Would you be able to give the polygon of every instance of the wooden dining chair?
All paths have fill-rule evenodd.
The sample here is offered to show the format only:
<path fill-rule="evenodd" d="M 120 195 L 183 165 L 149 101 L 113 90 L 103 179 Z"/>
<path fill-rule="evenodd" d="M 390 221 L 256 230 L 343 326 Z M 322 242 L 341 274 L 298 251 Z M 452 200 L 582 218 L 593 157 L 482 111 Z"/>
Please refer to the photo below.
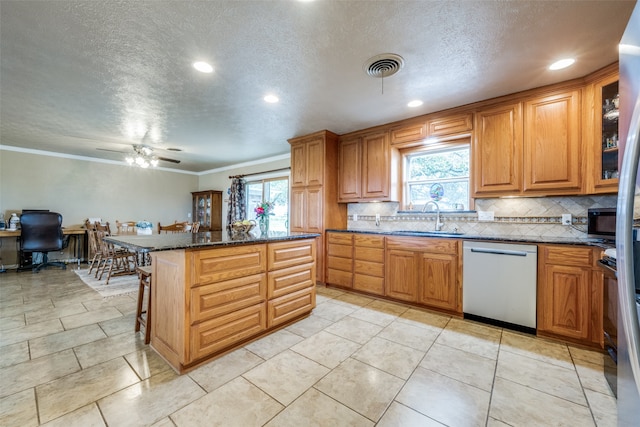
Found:
<path fill-rule="evenodd" d="M 117 234 L 120 235 L 135 235 L 137 231 L 136 230 L 136 222 L 134 221 L 130 221 L 120 222 L 116 219 L 116 226 Z"/>
<path fill-rule="evenodd" d="M 166 225 L 164 226 L 159 223 L 158 224 L 158 233 L 161 234 L 162 232 L 167 233 L 182 233 L 187 232 L 189 231 L 188 226 L 188 222 L 175 222 L 174 224 Z"/>
<path fill-rule="evenodd" d="M 198 222 L 194 222 L 193 224 L 192 222 L 190 229 L 191 233 L 198 233 L 200 225 L 200 223 Z"/>
<path fill-rule="evenodd" d="M 101 280 L 105 272 L 107 273 L 106 282 L 107 286 L 112 276 L 129 275 L 136 274 L 137 258 L 135 253 L 121 248 L 117 248 L 114 244 L 104 241 L 104 237 L 109 235 L 104 231 L 96 231 L 96 240 L 100 242 L 102 264 L 98 266 L 100 273 L 98 280 Z M 96 275 L 98 274 L 98 270 L 96 270 Z"/>

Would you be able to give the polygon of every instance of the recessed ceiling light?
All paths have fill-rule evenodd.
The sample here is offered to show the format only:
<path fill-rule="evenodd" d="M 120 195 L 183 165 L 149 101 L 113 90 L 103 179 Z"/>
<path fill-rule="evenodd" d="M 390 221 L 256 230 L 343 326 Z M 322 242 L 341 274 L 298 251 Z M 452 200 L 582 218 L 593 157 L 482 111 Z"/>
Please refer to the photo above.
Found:
<path fill-rule="evenodd" d="M 265 102 L 270 103 L 276 103 L 280 100 L 279 99 L 277 96 L 273 95 L 267 95 L 263 98 Z"/>
<path fill-rule="evenodd" d="M 409 108 L 410 107 L 418 107 L 422 105 L 423 105 L 423 101 L 419 100 L 412 100 L 407 104 Z"/>
<path fill-rule="evenodd" d="M 204 73 L 212 73 L 214 69 L 213 68 L 210 64 L 209 64 L 205 62 L 199 61 L 194 63 L 193 62 L 193 67 L 197 70 Z"/>
<path fill-rule="evenodd" d="M 549 70 L 558 70 L 566 68 L 570 66 L 575 63 L 575 59 L 571 58 L 565 58 L 567 59 L 562 59 L 557 61 L 553 63 L 549 66 Z"/>

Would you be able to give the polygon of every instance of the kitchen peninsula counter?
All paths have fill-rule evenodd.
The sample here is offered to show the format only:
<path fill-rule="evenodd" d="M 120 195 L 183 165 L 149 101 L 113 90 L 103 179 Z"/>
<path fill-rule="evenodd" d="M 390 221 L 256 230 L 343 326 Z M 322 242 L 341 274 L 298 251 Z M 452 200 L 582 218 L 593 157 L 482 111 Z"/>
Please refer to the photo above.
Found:
<path fill-rule="evenodd" d="M 152 260 L 151 347 L 178 372 L 182 373 L 257 338 L 272 332 L 309 315 L 315 306 L 316 248 L 315 234 L 307 234 L 231 235 L 225 232 L 192 233 L 140 236 L 112 236 L 104 240 L 138 252 L 149 252 Z"/>

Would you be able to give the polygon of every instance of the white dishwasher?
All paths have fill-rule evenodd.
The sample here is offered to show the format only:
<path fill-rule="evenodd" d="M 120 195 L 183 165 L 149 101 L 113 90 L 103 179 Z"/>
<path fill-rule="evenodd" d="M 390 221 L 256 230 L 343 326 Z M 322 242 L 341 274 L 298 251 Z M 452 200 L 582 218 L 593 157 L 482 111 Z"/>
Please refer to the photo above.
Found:
<path fill-rule="evenodd" d="M 536 324 L 536 289 L 537 267 L 537 249 L 536 245 L 511 244 L 471 241 L 463 241 L 463 310 L 465 317 L 528 332 L 535 332 Z"/>

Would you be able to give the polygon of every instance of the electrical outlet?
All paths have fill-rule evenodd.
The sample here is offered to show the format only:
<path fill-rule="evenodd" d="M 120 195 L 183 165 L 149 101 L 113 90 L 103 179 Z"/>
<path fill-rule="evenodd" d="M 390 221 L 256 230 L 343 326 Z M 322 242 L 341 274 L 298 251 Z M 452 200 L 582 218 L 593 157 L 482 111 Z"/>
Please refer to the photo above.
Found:
<path fill-rule="evenodd" d="M 358 214 L 353 214 L 353 219 L 354 223 L 356 221 L 358 221 Z"/>
<path fill-rule="evenodd" d="M 376 226 L 380 226 L 380 215 L 381 214 L 377 213 L 375 215 L 375 224 Z"/>
<path fill-rule="evenodd" d="M 477 211 L 478 217 L 478 221 L 493 221 L 494 219 L 494 211 Z"/>
<path fill-rule="evenodd" d="M 562 214 L 562 225 L 568 226 L 572 225 L 572 215 L 570 214 Z"/>
<path fill-rule="evenodd" d="M 191 213 L 189 213 L 191 212 L 187 213 L 187 218 L 191 218 Z"/>

